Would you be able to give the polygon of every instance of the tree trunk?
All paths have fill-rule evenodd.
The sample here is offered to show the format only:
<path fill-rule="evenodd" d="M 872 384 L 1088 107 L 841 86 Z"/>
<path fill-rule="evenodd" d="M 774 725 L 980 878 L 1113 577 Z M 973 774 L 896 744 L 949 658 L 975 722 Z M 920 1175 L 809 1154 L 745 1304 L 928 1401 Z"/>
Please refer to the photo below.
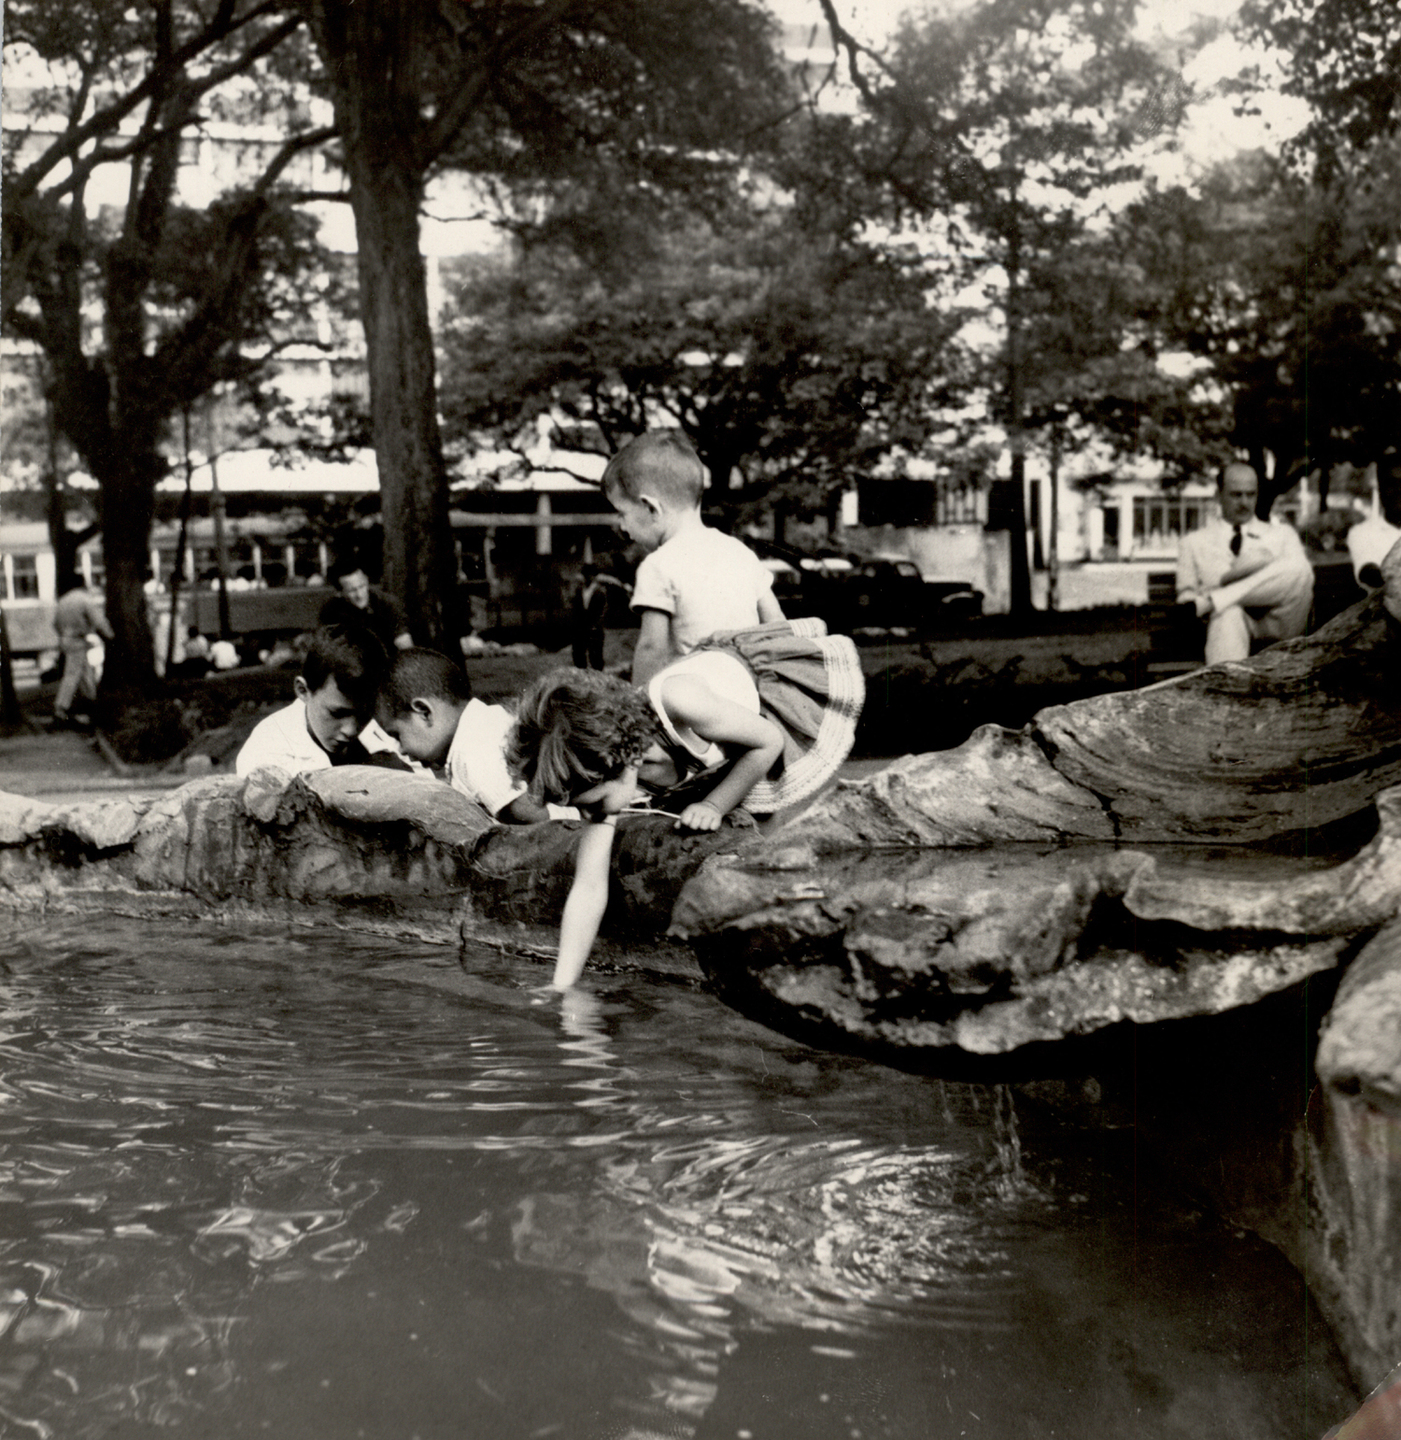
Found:
<path fill-rule="evenodd" d="M 118 707 L 159 692 L 160 685 L 154 669 L 154 650 L 149 624 L 144 587 L 149 559 L 149 540 L 154 511 L 154 487 L 165 467 L 153 447 L 114 447 L 110 466 L 95 475 L 101 483 L 102 524 L 108 620 L 115 637 L 108 643 L 102 683 L 103 695 Z"/>
<path fill-rule="evenodd" d="M 440 645 L 443 632 L 443 600 L 451 585 L 449 507 L 437 415 L 434 349 L 427 304 L 426 279 L 419 244 L 420 183 L 394 167 L 352 161 L 352 203 L 357 225 L 362 318 L 366 334 L 373 434 L 378 466 L 384 530 L 384 586 L 401 601 L 414 638 L 421 644 Z"/>
<path fill-rule="evenodd" d="M 1009 608 L 1013 615 L 1026 615 L 1032 608 L 1025 500 L 1024 384 L 1020 314 L 1020 280 L 1021 236 L 1019 219 L 1015 211 L 1016 197 L 1014 192 L 1012 216 L 1008 234 L 1006 319 L 1007 323 L 1007 426 L 1010 451 L 1010 479 L 1006 488 L 1004 512 L 1010 532 L 1009 570 Z"/>
<path fill-rule="evenodd" d="M 424 179 L 417 151 L 418 103 L 411 84 L 421 16 L 407 0 L 361 0 L 357 5 L 321 0 L 312 7 L 317 41 L 332 88 L 337 125 L 342 138 L 357 233 L 361 316 L 366 338 L 372 432 L 378 467 L 384 531 L 384 587 L 401 602 L 414 639 L 421 644 L 440 645 L 444 634 L 443 598 L 450 593 L 453 574 L 448 498 L 437 412 L 435 363 L 419 228 Z"/>

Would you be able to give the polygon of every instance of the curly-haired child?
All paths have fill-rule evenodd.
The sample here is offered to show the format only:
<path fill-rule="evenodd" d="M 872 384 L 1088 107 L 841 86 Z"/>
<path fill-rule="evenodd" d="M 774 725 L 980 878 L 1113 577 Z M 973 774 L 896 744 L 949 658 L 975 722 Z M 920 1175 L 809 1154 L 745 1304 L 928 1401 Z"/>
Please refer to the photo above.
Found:
<path fill-rule="evenodd" d="M 702 647 L 661 669 L 639 690 L 608 674 L 575 670 L 552 672 L 533 683 L 520 697 L 508 760 L 536 800 L 577 805 L 587 822 L 577 848 L 574 881 L 565 904 L 553 985 L 568 989 L 581 975 L 606 908 L 612 841 L 618 815 L 646 795 L 665 796 L 680 809 L 675 828 L 693 832 L 715 831 L 727 813 L 742 805 L 757 815 L 771 815 L 809 801 L 835 773 L 850 750 L 865 691 L 855 645 L 845 636 L 827 636 L 821 620 L 783 621 L 712 637 Z"/>

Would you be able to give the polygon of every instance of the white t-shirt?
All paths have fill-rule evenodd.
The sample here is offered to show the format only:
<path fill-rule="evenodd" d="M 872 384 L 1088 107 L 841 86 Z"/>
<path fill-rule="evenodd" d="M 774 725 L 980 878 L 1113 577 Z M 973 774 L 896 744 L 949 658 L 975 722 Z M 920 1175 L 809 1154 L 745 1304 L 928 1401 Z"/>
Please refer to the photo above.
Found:
<path fill-rule="evenodd" d="M 506 742 L 515 717 L 505 706 L 483 703 L 475 698 L 468 701 L 460 716 L 445 764 L 446 777 L 451 785 L 494 816 L 527 788 L 511 778 L 505 762 Z"/>
<path fill-rule="evenodd" d="M 772 575 L 744 543 L 709 527 L 695 525 L 667 541 L 638 564 L 631 609 L 656 609 L 669 615 L 672 652 L 683 656 L 716 632 L 751 628 L 759 625 L 759 598 L 772 591 Z"/>
<path fill-rule="evenodd" d="M 274 765 L 294 775 L 332 768 L 331 758 L 312 736 L 308 728 L 305 702 L 299 697 L 289 705 L 266 717 L 255 726 L 237 755 L 235 763 L 235 773 L 243 777 L 264 766 Z"/>
<path fill-rule="evenodd" d="M 647 692 L 649 700 L 669 737 L 697 759 L 705 769 L 722 762 L 725 756 L 721 747 L 705 740 L 688 727 L 677 726 L 665 712 L 660 692 L 668 680 L 678 675 L 693 676 L 720 697 L 756 714 L 760 713 L 760 702 L 752 671 L 734 655 L 724 650 L 702 650 L 683 657 L 659 670 L 648 683 Z"/>
<path fill-rule="evenodd" d="M 287 706 L 266 717 L 255 726 L 236 757 L 234 773 L 243 777 L 264 766 L 276 766 L 295 776 L 331 768 L 333 764 L 331 757 L 313 738 L 308 727 L 305 702 L 299 698 Z M 358 737 L 367 752 L 373 753 L 390 752 L 402 758 L 395 741 L 372 719 Z M 414 764 L 413 769 L 424 776 L 429 772 Z"/>
<path fill-rule="evenodd" d="M 453 787 L 495 816 L 528 788 L 512 778 L 506 764 L 506 749 L 515 714 L 504 706 L 482 702 L 474 698 L 468 701 L 460 716 L 444 767 L 446 778 Z M 578 819 L 580 814 L 574 807 L 551 804 L 545 807 L 551 819 Z"/>
<path fill-rule="evenodd" d="M 1177 566 L 1177 595 L 1179 600 L 1205 595 L 1221 586 L 1223 578 L 1237 561 L 1230 548 L 1234 526 L 1218 518 L 1183 537 L 1180 543 Z M 1253 516 L 1241 524 L 1242 542 L 1239 558 L 1261 564 L 1288 558 L 1295 561 L 1302 571 L 1309 567 L 1298 533 L 1289 525 L 1273 520 L 1265 521 Z"/>

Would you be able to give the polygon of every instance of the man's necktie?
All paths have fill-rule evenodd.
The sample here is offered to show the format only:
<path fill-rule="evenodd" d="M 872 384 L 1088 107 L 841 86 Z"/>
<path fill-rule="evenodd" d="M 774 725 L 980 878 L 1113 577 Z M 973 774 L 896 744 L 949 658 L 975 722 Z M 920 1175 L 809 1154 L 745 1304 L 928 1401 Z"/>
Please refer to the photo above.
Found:
<path fill-rule="evenodd" d="M 1242 527 L 1237 523 L 1233 528 L 1233 533 L 1230 542 L 1230 551 L 1233 556 L 1239 556 L 1242 546 Z"/>

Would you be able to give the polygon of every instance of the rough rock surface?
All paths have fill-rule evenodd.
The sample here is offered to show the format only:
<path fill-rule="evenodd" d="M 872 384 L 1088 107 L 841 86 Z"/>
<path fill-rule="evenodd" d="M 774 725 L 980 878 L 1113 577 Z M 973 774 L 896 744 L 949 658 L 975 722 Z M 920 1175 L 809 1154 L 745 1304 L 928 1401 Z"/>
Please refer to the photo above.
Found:
<path fill-rule="evenodd" d="M 576 824 L 502 827 L 453 788 L 373 767 L 344 767 L 297 779 L 271 768 L 247 777 L 208 777 L 190 782 L 152 803 L 106 802 L 60 808 L 0 793 L 0 902 L 27 907 L 105 909 L 134 914 L 262 915 L 450 943 L 475 940 L 543 953 L 553 946 L 560 908 L 570 883 Z M 691 952 L 662 938 L 682 884 L 707 855 L 734 850 L 748 835 L 733 825 L 706 837 L 681 837 L 666 817 L 627 817 L 619 828 L 617 890 L 600 951 L 601 962 L 700 978 Z"/>
<path fill-rule="evenodd" d="M 1348 969 L 1322 1031 L 1315 1063 L 1322 1097 L 1311 1109 L 1309 1181 L 1311 1206 L 1304 1268 L 1363 1384 L 1377 1384 L 1401 1354 L 1401 919 L 1379 930 Z"/>
<path fill-rule="evenodd" d="M 1396 677 L 1401 671 L 1401 630 L 1378 594 L 1344 612 L 1315 633 L 1269 649 L 1247 661 L 1213 666 L 1136 691 L 1108 694 L 1041 711 L 1020 733 L 985 725 L 957 750 L 908 757 L 863 782 L 843 784 L 789 826 L 786 834 L 823 852 L 873 845 L 969 846 L 1044 839 L 1120 839 L 1134 844 L 1183 841 L 1247 844 L 1290 833 L 1308 833 L 1363 810 L 1380 790 L 1401 782 L 1401 710 Z"/>
<path fill-rule="evenodd" d="M 1153 854 L 1105 845 L 1005 845 L 985 850 L 882 852 L 855 857 L 819 856 L 803 845 L 710 861 L 684 889 L 673 914 L 673 929 L 691 939 L 713 984 L 736 1008 L 812 1039 L 879 1049 L 953 1047 L 976 1054 L 997 1054 L 1130 1020 L 1143 1023 L 1218 1012 L 1255 1002 L 1336 964 L 1353 937 L 1401 910 L 1401 792 L 1400 787 L 1383 798 L 1380 831 L 1359 853 L 1327 868 L 1286 856 L 1250 857 L 1259 878 L 1229 879 L 1218 873 L 1234 857 L 1196 847 L 1157 847 Z"/>

